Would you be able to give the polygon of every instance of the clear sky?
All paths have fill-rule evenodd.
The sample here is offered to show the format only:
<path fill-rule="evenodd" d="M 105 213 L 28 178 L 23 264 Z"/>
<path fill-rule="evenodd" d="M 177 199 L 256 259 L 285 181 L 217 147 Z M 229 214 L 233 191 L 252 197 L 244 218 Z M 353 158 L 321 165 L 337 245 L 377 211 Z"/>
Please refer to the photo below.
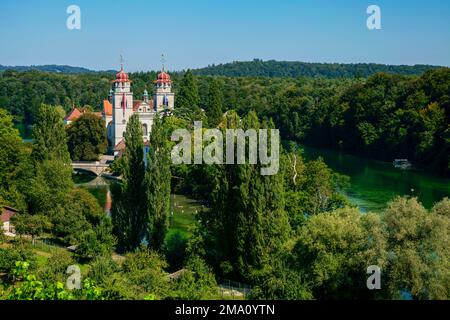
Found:
<path fill-rule="evenodd" d="M 120 54 L 124 55 L 126 69 L 130 71 L 159 69 L 161 52 L 166 55 L 167 69 L 174 70 L 207 66 L 208 64 L 247 60 L 254 58 L 297 61 L 350 63 L 371 62 L 390 64 L 429 64 L 450 66 L 450 0 L 444 0 L 309 0 L 129 0 L 125 1 L 111 0 L 0 0 L 0 65 L 63 64 L 101 70 L 118 68 Z M 366 26 L 367 15 L 366 10 L 371 3 L 381 7 L 382 30 L 368 30 Z M 66 29 L 67 7 L 73 3 L 81 8 L 81 30 L 70 30 Z"/>

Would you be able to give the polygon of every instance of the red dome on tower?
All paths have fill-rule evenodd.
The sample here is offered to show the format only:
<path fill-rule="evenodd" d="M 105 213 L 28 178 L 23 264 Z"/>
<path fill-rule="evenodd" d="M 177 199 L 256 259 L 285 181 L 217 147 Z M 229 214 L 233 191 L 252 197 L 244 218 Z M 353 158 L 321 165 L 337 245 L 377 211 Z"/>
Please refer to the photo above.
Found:
<path fill-rule="evenodd" d="M 128 74 L 125 72 L 124 71 L 122 67 L 121 69 L 116 75 L 116 80 L 113 82 L 132 82 L 129 79 Z"/>
<path fill-rule="evenodd" d="M 171 83 L 172 81 L 170 79 L 170 75 L 164 71 L 162 71 L 158 74 L 156 82 L 154 83 Z"/>

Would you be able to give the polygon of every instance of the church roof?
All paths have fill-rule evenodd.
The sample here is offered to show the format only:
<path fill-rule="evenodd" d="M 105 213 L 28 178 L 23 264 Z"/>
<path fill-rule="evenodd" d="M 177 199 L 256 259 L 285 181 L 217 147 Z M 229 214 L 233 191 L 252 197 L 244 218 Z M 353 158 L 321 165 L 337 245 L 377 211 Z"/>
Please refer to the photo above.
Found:
<path fill-rule="evenodd" d="M 133 111 L 136 111 L 141 104 L 142 102 L 142 100 L 136 100 L 135 102 L 134 100 Z"/>
<path fill-rule="evenodd" d="M 103 114 L 107 116 L 112 116 L 112 104 L 107 100 L 103 100 Z"/>
<path fill-rule="evenodd" d="M 130 82 L 128 74 L 124 71 L 122 67 L 121 66 L 121 70 L 116 74 L 116 80 L 113 81 L 115 82 Z"/>
<path fill-rule="evenodd" d="M 153 82 L 158 83 L 172 83 L 171 78 L 170 80 L 170 75 L 164 71 L 161 71 L 157 76 L 157 80 Z"/>

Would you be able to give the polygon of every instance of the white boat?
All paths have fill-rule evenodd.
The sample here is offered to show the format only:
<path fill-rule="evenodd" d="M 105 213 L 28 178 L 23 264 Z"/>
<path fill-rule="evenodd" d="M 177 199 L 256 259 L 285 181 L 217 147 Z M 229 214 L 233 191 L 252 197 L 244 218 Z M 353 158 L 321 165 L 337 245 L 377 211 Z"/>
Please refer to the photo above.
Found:
<path fill-rule="evenodd" d="M 393 162 L 393 166 L 398 169 L 407 170 L 412 168 L 412 164 L 406 159 L 395 159 Z"/>

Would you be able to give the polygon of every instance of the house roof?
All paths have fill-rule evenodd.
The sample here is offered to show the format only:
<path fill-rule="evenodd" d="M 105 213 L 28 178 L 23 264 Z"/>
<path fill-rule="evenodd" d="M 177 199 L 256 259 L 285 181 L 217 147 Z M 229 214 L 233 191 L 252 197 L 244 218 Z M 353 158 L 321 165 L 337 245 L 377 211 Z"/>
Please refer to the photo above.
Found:
<path fill-rule="evenodd" d="M 10 218 L 16 214 L 19 211 L 15 209 L 7 206 L 4 206 L 1 211 L 0 220 L 2 223 L 10 221 Z"/>
<path fill-rule="evenodd" d="M 74 107 L 66 116 L 64 119 L 66 121 L 73 121 L 80 117 L 82 114 L 82 113 L 79 109 Z"/>
<path fill-rule="evenodd" d="M 112 104 L 107 100 L 103 100 L 103 114 L 107 116 L 112 116 Z"/>
<path fill-rule="evenodd" d="M 123 151 L 125 148 L 125 141 L 123 139 L 114 147 L 114 151 Z"/>

